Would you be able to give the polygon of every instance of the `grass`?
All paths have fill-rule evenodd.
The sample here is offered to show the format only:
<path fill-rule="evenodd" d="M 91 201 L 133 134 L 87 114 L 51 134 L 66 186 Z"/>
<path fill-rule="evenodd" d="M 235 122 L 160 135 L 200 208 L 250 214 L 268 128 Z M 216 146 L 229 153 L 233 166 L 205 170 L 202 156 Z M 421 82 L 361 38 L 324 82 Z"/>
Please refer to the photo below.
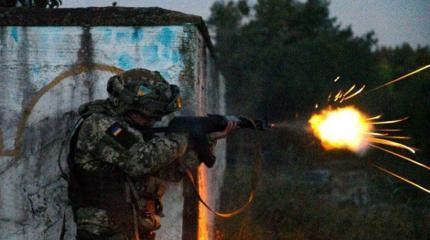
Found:
<path fill-rule="evenodd" d="M 221 219 L 217 221 L 217 228 L 223 235 L 223 240 L 287 240 L 291 239 L 304 240 L 349 239 L 353 240 L 394 239 L 430 239 L 430 210 L 429 197 L 413 189 L 397 194 L 399 185 L 405 188 L 405 185 L 370 168 L 365 164 L 351 167 L 367 172 L 367 188 L 370 201 L 365 204 L 358 206 L 352 202 L 335 202 L 324 197 L 321 187 L 311 184 L 305 173 L 316 168 L 326 167 L 335 174 L 342 173 L 346 169 L 335 169 L 326 164 L 318 153 L 310 151 L 303 151 L 291 146 L 283 151 L 272 149 L 265 149 L 271 153 L 265 155 L 267 159 L 262 173 L 256 197 L 250 208 L 240 215 L 230 219 Z M 240 159 L 233 166 L 229 166 L 226 174 L 221 203 L 222 209 L 233 209 L 245 201 L 249 185 L 250 167 L 249 162 Z M 243 159 L 248 159 L 245 153 Z"/>

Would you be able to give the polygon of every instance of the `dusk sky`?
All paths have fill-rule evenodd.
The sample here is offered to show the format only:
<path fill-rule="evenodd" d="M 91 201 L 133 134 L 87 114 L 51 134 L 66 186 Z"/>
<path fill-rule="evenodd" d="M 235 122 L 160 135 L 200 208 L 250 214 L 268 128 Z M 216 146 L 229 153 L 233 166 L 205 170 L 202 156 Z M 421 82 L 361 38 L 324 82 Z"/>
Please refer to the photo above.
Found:
<path fill-rule="evenodd" d="M 351 25 L 353 30 L 356 35 L 361 35 L 369 31 L 374 30 L 379 41 L 379 45 L 398 45 L 404 42 L 408 42 L 414 46 L 421 45 L 430 45 L 430 0 L 332 0 L 330 7 L 331 16 L 337 17 L 338 21 L 343 26 Z M 116 0 L 119 6 L 142 7 L 158 6 L 164 8 L 183 12 L 202 16 L 205 19 L 210 15 L 210 8 L 215 0 Z M 90 1 L 82 0 L 63 0 L 63 7 L 110 6 L 114 0 L 94 0 Z M 257 0 L 249 0 L 250 4 Z"/>

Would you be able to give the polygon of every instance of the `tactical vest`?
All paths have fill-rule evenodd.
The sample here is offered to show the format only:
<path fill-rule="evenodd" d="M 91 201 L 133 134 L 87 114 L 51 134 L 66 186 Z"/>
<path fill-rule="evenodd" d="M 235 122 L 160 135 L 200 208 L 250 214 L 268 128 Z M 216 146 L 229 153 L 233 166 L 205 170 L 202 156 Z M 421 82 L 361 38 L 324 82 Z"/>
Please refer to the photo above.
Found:
<path fill-rule="evenodd" d="M 95 208 L 105 210 L 108 216 L 110 225 L 118 228 L 113 231 L 126 233 L 130 238 L 133 234 L 134 229 L 133 224 L 133 208 L 132 203 L 135 199 L 130 198 L 129 192 L 127 189 L 127 184 L 130 184 L 130 180 L 124 172 L 116 166 L 112 164 L 106 163 L 104 168 L 97 171 L 93 171 L 89 172 L 79 167 L 74 161 L 74 153 L 78 138 L 80 127 L 86 118 L 95 113 L 105 114 L 108 116 L 115 116 L 115 113 L 106 100 L 97 100 L 97 101 L 85 104 L 80 107 L 79 112 L 81 118 L 75 127 L 70 143 L 70 151 L 68 159 L 70 171 L 69 195 L 76 218 L 76 211 L 80 208 Z M 143 136 L 147 139 L 151 136 Z"/>

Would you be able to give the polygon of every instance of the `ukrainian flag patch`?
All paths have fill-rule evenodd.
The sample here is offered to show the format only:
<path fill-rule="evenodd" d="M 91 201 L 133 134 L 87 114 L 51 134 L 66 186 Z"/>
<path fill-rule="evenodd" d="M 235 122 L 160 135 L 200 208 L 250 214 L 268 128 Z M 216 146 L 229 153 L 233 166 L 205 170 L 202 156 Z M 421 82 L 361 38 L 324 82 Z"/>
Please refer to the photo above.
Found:
<path fill-rule="evenodd" d="M 113 138 L 113 140 L 114 140 L 125 148 L 128 149 L 132 147 L 135 143 L 139 141 L 138 137 L 131 133 L 117 122 L 116 122 L 110 126 L 106 131 L 107 134 Z"/>
<path fill-rule="evenodd" d="M 151 90 L 143 85 L 140 85 L 137 95 L 138 96 L 143 96 L 151 92 Z"/>
<path fill-rule="evenodd" d="M 116 128 L 112 129 L 112 133 L 114 136 L 118 136 L 122 131 L 122 128 L 118 127 L 114 127 Z"/>

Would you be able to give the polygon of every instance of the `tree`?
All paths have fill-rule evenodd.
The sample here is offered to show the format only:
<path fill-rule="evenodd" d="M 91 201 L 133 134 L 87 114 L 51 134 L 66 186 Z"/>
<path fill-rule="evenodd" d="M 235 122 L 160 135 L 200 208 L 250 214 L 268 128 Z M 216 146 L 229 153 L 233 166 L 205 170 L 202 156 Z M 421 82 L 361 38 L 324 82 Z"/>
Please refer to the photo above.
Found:
<path fill-rule="evenodd" d="M 31 8 L 31 7 L 42 8 L 47 8 L 45 7 L 54 8 L 58 7 L 62 4 L 62 0 L 4 0 L 0 1 L 0 7 L 14 7 L 19 6 Z"/>
<path fill-rule="evenodd" d="M 428 134 L 430 131 L 430 123 L 428 120 L 430 117 L 430 71 L 425 71 L 404 81 L 388 87 L 384 89 L 386 100 L 381 102 L 386 110 L 387 115 L 395 118 L 401 116 L 409 116 L 409 120 L 405 124 L 405 132 L 413 137 L 413 144 L 419 148 L 418 156 L 421 156 L 423 161 L 430 163 L 429 155 L 430 157 L 430 142 L 428 139 Z M 377 59 L 379 71 L 385 80 L 392 79 L 430 63 L 430 48 L 418 46 L 415 50 L 408 44 L 407 43 L 396 47 L 382 47 L 375 52 Z"/>
<path fill-rule="evenodd" d="M 330 92 L 335 90 L 329 82 L 340 74 L 345 85 L 360 81 L 364 83 L 375 81 L 379 77 L 375 64 L 375 58 L 371 51 L 376 42 L 373 33 L 369 33 L 361 37 L 354 36 L 350 28 L 341 28 L 334 19 L 329 17 L 327 1 L 315 0 L 304 2 L 292 0 L 260 0 L 253 8 L 252 13 L 240 11 L 239 3 L 231 1 L 226 3 L 216 2 L 212 8 L 212 13 L 208 22 L 211 28 L 215 31 L 216 48 L 218 55 L 221 70 L 227 79 L 227 93 L 230 109 L 234 111 L 245 108 L 246 113 L 260 115 L 268 113 L 275 118 L 290 118 L 296 114 L 305 115 L 311 111 L 316 103 L 322 103 Z M 242 1 L 242 6 L 247 3 Z"/>
<path fill-rule="evenodd" d="M 298 118 L 305 120 L 314 109 L 315 103 L 325 107 L 329 93 L 348 88 L 355 83 L 359 86 L 365 84 L 370 89 L 418 67 L 430 63 L 430 52 L 428 47 L 413 48 L 407 44 L 394 48 L 377 48 L 377 40 L 373 32 L 356 37 L 350 27 L 342 27 L 329 14 L 327 0 L 259 0 L 251 8 L 246 1 L 215 2 L 208 23 L 215 34 L 215 47 L 220 69 L 226 79 L 228 112 L 260 117 L 266 115 L 273 121 Z M 390 207 L 386 211 L 394 217 L 373 216 L 363 209 L 325 205 L 316 192 L 322 190 L 306 184 L 305 172 L 315 166 L 326 168 L 328 153 L 319 150 L 310 137 L 295 138 L 291 132 L 272 131 L 264 137 L 264 160 L 265 168 L 254 204 L 245 216 L 223 226 L 228 239 L 351 239 L 381 239 L 408 238 L 427 239 L 430 233 L 425 227 L 427 223 L 420 215 L 429 204 L 427 195 L 397 180 L 369 171 L 369 193 L 372 199 L 370 204 L 381 203 Z M 430 142 L 427 135 L 430 131 L 430 70 L 409 80 L 361 97 L 350 102 L 371 114 L 384 114 L 384 119 L 394 119 L 405 116 L 412 117 L 402 127 L 415 140 L 411 143 L 422 150 L 417 155 L 417 159 L 430 165 Z M 243 188 L 243 177 L 249 169 L 249 159 L 253 155 L 236 151 L 250 150 L 248 141 L 232 137 L 229 141 L 228 156 L 234 155 L 234 164 L 229 158 L 228 163 L 238 170 L 233 174 L 228 171 L 222 199 L 225 208 L 234 207 L 235 200 Z M 410 178 L 428 186 L 428 172 L 421 173 L 404 166 L 402 161 L 383 161 L 394 157 L 381 152 L 371 151 L 372 161 L 378 160 Z M 342 167 L 349 168 L 358 161 L 365 163 L 366 159 L 344 154 L 349 158 L 357 161 L 342 162 Z M 407 209 L 397 203 L 405 201 L 418 203 Z M 399 186 L 407 191 L 401 191 L 401 197 L 391 201 Z M 337 76 L 342 77 L 336 84 L 332 80 Z M 402 221 L 412 224 L 398 227 Z M 228 230 L 230 224 L 241 224 L 235 226 Z M 330 154 L 330 163 L 335 158 Z M 374 205 L 375 209 L 385 211 Z M 375 236 L 375 232 L 384 233 Z"/>

